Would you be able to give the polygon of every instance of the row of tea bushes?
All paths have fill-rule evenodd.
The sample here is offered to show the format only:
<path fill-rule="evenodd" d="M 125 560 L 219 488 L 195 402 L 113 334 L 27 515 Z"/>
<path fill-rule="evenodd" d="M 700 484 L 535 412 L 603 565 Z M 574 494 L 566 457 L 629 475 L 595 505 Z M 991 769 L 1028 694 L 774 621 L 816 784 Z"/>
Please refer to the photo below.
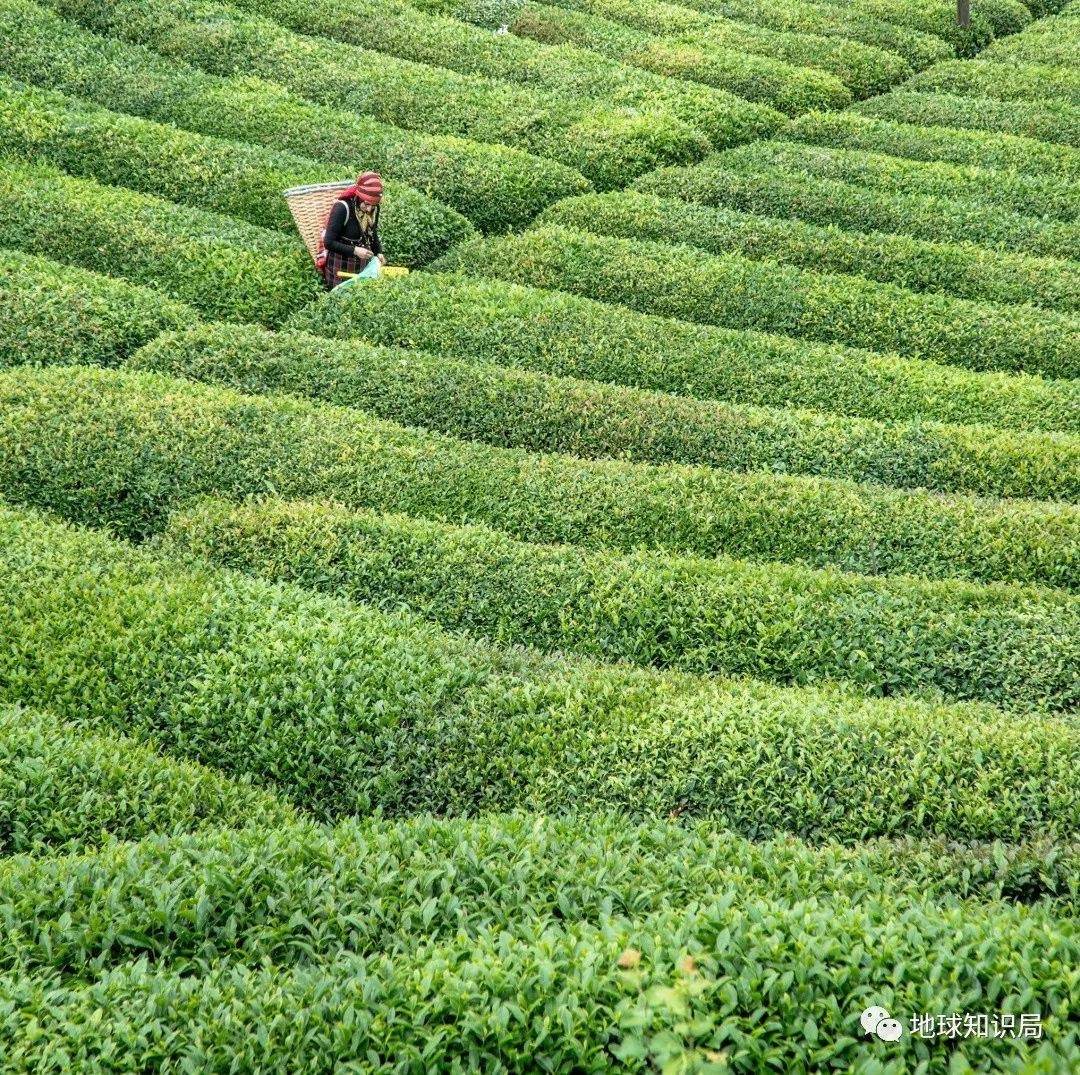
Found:
<path fill-rule="evenodd" d="M 711 145 L 702 132 L 655 108 L 641 112 L 603 107 L 583 99 L 550 94 L 415 63 L 340 43 L 296 35 L 268 20 L 247 15 L 227 5 L 206 4 L 205 0 L 118 0 L 103 10 L 97 0 L 46 0 L 51 7 L 96 31 L 149 47 L 217 75 L 243 74 L 264 77 L 319 104 L 351 110 L 400 127 L 506 145 L 552 158 L 574 168 L 601 187 L 611 188 L 662 163 L 698 160 Z M 722 130 L 715 131 L 714 145 L 728 145 L 770 133 L 783 121 L 778 113 L 732 98 Z"/>
<path fill-rule="evenodd" d="M 204 493 L 235 499 L 266 492 L 288 498 L 327 498 L 349 506 L 414 514 L 445 521 L 487 523 L 529 541 L 768 559 L 876 573 L 1039 583 L 1074 589 L 1080 510 L 1070 505 L 1026 500 L 986 500 L 757 472 L 742 474 L 711 468 L 580 459 L 500 448 L 395 425 L 351 409 L 293 399 L 259 397 L 155 374 L 74 366 L 0 372 L 0 494 L 136 537 L 153 533 L 173 509 Z"/>
<path fill-rule="evenodd" d="M 585 13 L 526 3 L 507 26 L 512 35 L 535 42 L 556 41 L 569 42 L 620 63 L 695 84 L 694 92 L 708 93 L 704 86 L 720 88 L 794 116 L 813 108 L 839 108 L 851 103 L 852 95 L 841 80 L 828 72 L 794 65 L 784 60 L 712 45 L 705 47 L 692 39 L 673 41 L 606 19 Z"/>
<path fill-rule="evenodd" d="M 666 111 L 703 132 L 710 140 L 728 141 L 732 130 L 732 115 L 745 111 L 744 102 L 727 92 L 711 92 L 701 85 L 693 87 L 607 59 L 594 52 L 563 45 L 549 45 L 525 40 L 514 33 L 496 34 L 449 17 L 423 12 L 402 0 L 356 0 L 346 8 L 329 0 L 234 0 L 234 5 L 252 13 L 267 16 L 300 33 L 313 34 L 421 63 L 451 68 L 456 72 L 520 84 L 564 100 L 567 96 L 602 102 L 608 107 Z M 827 75 L 781 68 L 793 86 L 793 93 L 810 94 L 808 100 L 827 107 L 845 103 L 849 98 L 832 94 Z M 767 95 L 742 96 L 778 107 Z M 810 85 L 799 87 L 800 77 Z"/>
<path fill-rule="evenodd" d="M 756 678 L 788 685 L 841 680 L 870 695 L 929 694 L 957 700 L 987 701 L 1011 709 L 1068 711 L 1080 702 L 1074 671 L 1080 659 L 1080 600 L 1045 591 L 880 579 L 788 567 L 532 545 L 478 527 L 458 527 L 402 517 L 350 512 L 324 503 L 271 502 L 234 506 L 226 502 L 206 503 L 173 518 L 165 536 L 165 548 L 193 553 L 218 563 L 392 609 L 403 606 L 445 627 L 510 643 L 577 652 L 593 658 Z"/>
<path fill-rule="evenodd" d="M 1019 371 L 1063 378 L 1080 376 L 1080 320 L 1045 310 L 978 303 L 939 294 L 918 294 L 858 277 L 813 272 L 770 261 L 756 261 L 737 254 L 715 255 L 687 246 L 651 244 L 586 234 L 550 224 L 522 234 L 465 242 L 431 267 L 449 269 L 545 288 L 558 289 L 649 313 L 709 324 L 771 332 L 892 352 L 977 370 Z"/>
<path fill-rule="evenodd" d="M 328 165 L 266 148 L 202 136 L 166 125 L 98 108 L 51 91 L 28 87 L 0 78 L 0 153 L 46 161 L 69 173 L 136 190 L 294 234 L 295 225 L 282 193 L 286 188 L 325 180 Z M 394 180 L 386 183 L 387 211 L 380 216 L 380 235 L 393 263 L 413 267 L 424 264 L 474 232 L 461 214 Z M 341 165 L 338 174 L 347 174 L 347 166 Z"/>
<path fill-rule="evenodd" d="M 199 320 L 194 310 L 147 288 L 40 257 L 0 248 L 0 368 L 20 364 L 83 362 L 106 366 L 118 364 L 162 332 L 189 327 Z"/>
<path fill-rule="evenodd" d="M 584 923 L 528 920 L 516 929 L 492 927 L 434 942 L 292 967 L 223 960 L 201 974 L 140 959 L 99 975 L 88 983 L 66 983 L 57 975 L 14 972 L 0 978 L 0 1002 L 8 1014 L 0 1029 L 0 1044 L 13 1072 L 61 1071 L 72 1054 L 118 1073 L 147 1071 L 163 1057 L 181 1057 L 192 1071 L 285 1069 L 318 1075 L 341 1071 L 361 1056 L 370 1069 L 458 1071 L 476 1068 L 517 1074 L 536 1071 L 536 1026 L 544 1025 L 543 1056 L 552 1070 L 598 1075 L 617 1069 L 704 1071 L 718 1068 L 717 1057 L 750 1071 L 773 1066 L 794 1075 L 820 1072 L 826 1064 L 857 1071 L 879 1045 L 860 1038 L 859 1014 L 871 998 L 895 1012 L 962 1011 L 974 996 L 999 996 L 1018 1026 L 1021 1011 L 1038 1011 L 1043 1039 L 960 1037 L 948 1051 L 917 1039 L 905 1046 L 929 1072 L 1024 1070 L 1068 1071 L 1077 1047 L 1072 1018 L 1080 999 L 1071 968 L 1080 956 L 1074 929 L 1047 911 L 994 906 L 939 906 L 918 898 L 780 900 L 730 891 L 715 900 L 668 908 L 638 919 Z M 896 968 L 883 986 L 880 968 L 866 953 L 888 953 Z"/>
<path fill-rule="evenodd" d="M 922 92 L 894 91 L 888 94 L 858 102 L 854 107 L 859 114 L 924 126 L 944 126 L 1004 133 L 1062 145 L 1075 149 L 1080 147 L 1080 107 L 1050 100 L 1042 103 L 980 99 L 975 104 L 970 97 Z"/>
<path fill-rule="evenodd" d="M 1076 17 L 1074 11 L 1033 23 L 1025 33 L 994 42 L 979 58 L 1011 64 L 1022 63 L 1036 63 L 1062 67 L 1075 67 L 1080 57 L 1080 33 L 1076 29 Z"/>
<path fill-rule="evenodd" d="M 577 296 L 451 274 L 414 273 L 407 277 L 328 297 L 299 311 L 289 323 L 292 327 L 338 339 L 366 339 L 387 345 L 422 348 L 449 357 L 691 396 L 781 407 L 795 407 L 888 421 L 925 420 L 992 426 L 1005 429 L 1080 433 L 1080 381 L 1048 381 L 1032 376 L 976 373 L 931 363 L 781 337 L 659 318 Z"/>
<path fill-rule="evenodd" d="M 402 130 L 366 117 L 311 104 L 271 84 L 248 78 L 219 78 L 169 60 L 148 49 L 100 37 L 27 0 L 0 0 L 0 72 L 119 112 L 133 114 L 206 135 L 262 145 L 329 164 L 344 179 L 361 165 L 406 183 L 461 212 L 478 227 L 500 231 L 523 226 L 554 199 L 586 191 L 591 185 L 579 174 L 562 165 L 508 148 Z"/>
<path fill-rule="evenodd" d="M 768 172 L 845 181 L 890 195 L 919 194 L 950 199 L 978 207 L 996 207 L 1040 219 L 1073 222 L 1080 220 L 1080 185 L 1045 176 L 1005 173 L 983 167 L 963 166 L 948 162 L 914 161 L 886 153 L 815 146 L 802 143 L 769 140 L 718 154 L 709 159 L 722 169 L 748 173 Z"/>
<path fill-rule="evenodd" d="M 1044 221 L 992 206 L 985 206 L 953 197 L 913 193 L 895 194 L 850 182 L 804 175 L 788 175 L 770 170 L 737 172 L 713 164 L 681 168 L 664 168 L 635 182 L 635 188 L 652 193 L 663 191 L 665 196 L 731 208 L 760 215 L 794 219 L 854 231 L 877 231 L 939 242 L 970 243 L 1015 253 L 1047 257 L 1074 258 L 1080 236 L 1080 224 L 1057 221 Z"/>
<path fill-rule="evenodd" d="M 919 422 L 889 425 L 844 417 L 727 404 L 655 393 L 360 342 L 349 343 L 298 333 L 272 334 L 259 329 L 211 325 L 157 338 L 132 359 L 134 366 L 271 396 L 285 393 L 351 407 L 403 424 L 497 445 L 590 458 L 614 457 L 638 462 L 703 464 L 733 470 L 826 476 L 890 486 L 997 496 L 1080 502 L 1080 437 L 1057 434 L 1029 434 Z"/>
<path fill-rule="evenodd" d="M 473 819 L 348 820 L 334 826 L 294 823 L 273 828 L 163 837 L 83 856 L 12 862 L 0 868 L 0 896 L 6 909 L 0 958 L 2 972 L 56 970 L 73 984 L 152 951 L 157 965 L 204 969 L 215 960 L 235 959 L 249 966 L 271 961 L 280 967 L 390 949 L 405 954 L 421 943 L 551 923 L 617 922 L 738 894 L 743 899 L 842 899 L 856 904 L 885 897 L 988 900 L 1015 888 L 1023 901 L 1032 902 L 1032 891 L 1048 890 L 1059 915 L 1077 904 L 1067 885 L 1067 868 L 1078 864 L 1076 844 L 1064 844 L 1056 857 L 1050 844 L 947 845 L 943 840 L 876 841 L 852 848 L 775 839 L 758 843 L 701 825 L 625 821 L 612 816 L 547 818 L 518 813 Z M 148 921 L 146 906 L 162 908 Z M 1021 884 L 1026 870 L 1032 875 L 1030 888 Z"/>
<path fill-rule="evenodd" d="M 666 244 L 684 243 L 715 254 L 734 252 L 756 259 L 772 259 L 811 270 L 858 275 L 918 292 L 941 292 L 976 301 L 1040 306 L 1066 313 L 1080 313 L 1080 263 L 990 250 L 969 244 L 940 243 L 877 232 L 856 232 L 794 220 L 784 220 L 673 199 L 664 199 L 645 192 L 621 191 L 562 200 L 541 216 L 539 222 L 602 235 Z"/>
<path fill-rule="evenodd" d="M 179 833 L 223 826 L 277 826 L 296 818 L 293 808 L 243 779 L 229 778 L 189 762 L 165 758 L 145 746 L 111 734 L 93 734 L 77 724 L 67 724 L 51 714 L 9 706 L 0 706 L 0 856 L 86 852 L 112 840 L 139 840 L 158 833 Z"/>
<path fill-rule="evenodd" d="M 144 284 L 211 317 L 275 324 L 314 299 L 322 288 L 306 248 L 295 235 L 291 237 L 230 218 L 72 176 L 43 165 L 0 159 L 0 244 Z"/>
<path fill-rule="evenodd" d="M 979 61 L 956 61 L 935 66 L 923 72 L 904 86 L 905 90 L 965 96 L 972 98 L 1039 102 L 1057 100 L 1080 107 L 1080 74 L 1075 69 L 1038 64 L 1007 64 Z"/>
<path fill-rule="evenodd" d="M 923 126 L 874 118 L 850 112 L 806 115 L 787 125 L 783 133 L 784 139 L 837 148 L 886 153 L 915 160 L 941 161 L 1018 173 L 1043 174 L 1073 183 L 1080 181 L 1080 151 L 1069 147 L 1006 134 L 963 130 L 946 126 Z"/>
<path fill-rule="evenodd" d="M 107 538 L 22 514 L 0 513 L 0 545 L 11 566 L 0 579 L 0 700 L 16 692 L 27 702 L 90 721 L 99 730 L 152 739 L 156 748 L 273 786 L 316 818 L 380 811 L 391 814 L 484 812 L 520 808 L 549 812 L 617 810 L 631 816 L 657 817 L 670 811 L 723 824 L 751 838 L 787 833 L 815 840 L 937 835 L 953 840 L 1075 838 L 1080 819 L 1080 794 L 1073 779 L 1080 756 L 1080 730 L 1058 718 L 997 712 L 989 706 L 865 699 L 834 689 L 799 689 L 594 663 L 469 641 L 405 613 L 389 613 L 192 562 L 185 567 Z"/>

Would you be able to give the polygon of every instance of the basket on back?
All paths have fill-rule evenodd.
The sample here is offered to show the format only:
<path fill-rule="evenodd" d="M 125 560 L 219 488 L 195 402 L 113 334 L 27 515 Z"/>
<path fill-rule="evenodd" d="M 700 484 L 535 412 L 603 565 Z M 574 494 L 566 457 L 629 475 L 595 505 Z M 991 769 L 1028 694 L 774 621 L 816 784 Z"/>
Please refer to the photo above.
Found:
<path fill-rule="evenodd" d="M 314 260 L 322 245 L 322 237 L 328 213 L 341 192 L 352 185 L 352 181 L 346 181 L 302 186 L 285 191 L 284 195 L 299 232 Z"/>

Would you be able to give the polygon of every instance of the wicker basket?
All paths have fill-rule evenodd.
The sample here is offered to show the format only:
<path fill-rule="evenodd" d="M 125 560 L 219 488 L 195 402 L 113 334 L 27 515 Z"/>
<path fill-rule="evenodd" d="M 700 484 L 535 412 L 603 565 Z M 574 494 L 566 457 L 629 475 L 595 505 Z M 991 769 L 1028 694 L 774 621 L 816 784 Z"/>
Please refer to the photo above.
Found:
<path fill-rule="evenodd" d="M 351 181 L 309 185 L 295 188 L 285 191 L 284 195 L 297 227 L 313 259 L 321 248 L 323 231 L 328 213 L 341 191 L 353 185 Z"/>

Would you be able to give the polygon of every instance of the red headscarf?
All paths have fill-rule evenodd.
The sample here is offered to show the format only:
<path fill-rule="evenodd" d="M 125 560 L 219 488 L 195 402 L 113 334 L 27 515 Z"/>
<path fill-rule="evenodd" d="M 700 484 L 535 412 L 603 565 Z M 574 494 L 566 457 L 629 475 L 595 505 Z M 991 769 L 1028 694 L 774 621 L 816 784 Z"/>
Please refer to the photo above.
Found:
<path fill-rule="evenodd" d="M 378 206 L 381 201 L 383 190 L 383 183 L 381 177 L 375 172 L 366 172 L 358 177 L 354 185 L 346 189 L 339 195 L 339 199 L 356 199 L 365 203 Z"/>

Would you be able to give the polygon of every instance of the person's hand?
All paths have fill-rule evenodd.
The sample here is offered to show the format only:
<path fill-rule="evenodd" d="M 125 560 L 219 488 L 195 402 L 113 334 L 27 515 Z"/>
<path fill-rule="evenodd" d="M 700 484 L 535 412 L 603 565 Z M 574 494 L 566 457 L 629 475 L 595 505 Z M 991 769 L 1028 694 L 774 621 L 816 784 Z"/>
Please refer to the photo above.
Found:
<path fill-rule="evenodd" d="M 365 247 L 358 245 L 354 248 L 354 254 L 358 259 L 365 260 L 370 259 L 372 255 L 371 251 Z"/>

